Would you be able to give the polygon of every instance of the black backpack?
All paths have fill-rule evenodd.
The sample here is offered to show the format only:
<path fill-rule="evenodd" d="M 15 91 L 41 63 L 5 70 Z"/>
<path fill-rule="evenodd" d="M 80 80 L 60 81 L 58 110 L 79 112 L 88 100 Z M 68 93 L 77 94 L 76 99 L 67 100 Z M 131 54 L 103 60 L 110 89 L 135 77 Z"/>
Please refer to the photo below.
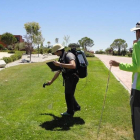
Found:
<path fill-rule="evenodd" d="M 76 73 L 78 74 L 79 78 L 85 78 L 87 75 L 88 74 L 87 71 L 88 62 L 85 55 L 83 51 L 79 50 L 72 49 L 66 53 L 70 52 L 74 54 L 76 58 L 76 66 L 77 64 Z"/>

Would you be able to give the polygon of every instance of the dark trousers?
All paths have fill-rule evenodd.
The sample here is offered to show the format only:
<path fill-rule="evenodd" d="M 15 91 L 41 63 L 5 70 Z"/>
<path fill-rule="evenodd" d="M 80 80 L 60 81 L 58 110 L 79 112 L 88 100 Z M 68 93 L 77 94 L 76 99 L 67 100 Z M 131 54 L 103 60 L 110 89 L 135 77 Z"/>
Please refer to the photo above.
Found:
<path fill-rule="evenodd" d="M 138 90 L 133 89 L 131 90 L 130 103 L 131 109 L 132 123 L 134 135 L 135 140 L 140 140 L 140 91 Z"/>
<path fill-rule="evenodd" d="M 73 75 L 72 75 L 68 77 L 64 80 L 65 82 L 65 98 L 67 106 L 67 113 L 74 115 L 72 114 L 74 114 L 74 110 L 78 109 L 76 108 L 80 108 L 80 107 L 75 98 L 74 95 L 77 83 L 78 83 L 79 79 L 77 76 Z"/>

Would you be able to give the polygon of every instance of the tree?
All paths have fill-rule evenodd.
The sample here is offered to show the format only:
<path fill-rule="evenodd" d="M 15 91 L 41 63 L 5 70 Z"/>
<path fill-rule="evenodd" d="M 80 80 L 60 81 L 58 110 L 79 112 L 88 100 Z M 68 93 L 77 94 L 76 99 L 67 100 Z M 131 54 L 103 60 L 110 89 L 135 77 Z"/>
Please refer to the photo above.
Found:
<path fill-rule="evenodd" d="M 112 54 L 113 50 L 112 48 L 109 48 L 105 49 L 106 54 Z"/>
<path fill-rule="evenodd" d="M 59 42 L 59 38 L 55 38 L 55 43 L 58 43 Z"/>
<path fill-rule="evenodd" d="M 39 23 L 33 22 L 29 22 L 27 23 L 26 24 L 25 22 L 24 27 L 26 31 L 27 35 L 25 37 L 27 41 L 28 39 L 28 46 L 30 49 L 29 48 L 30 54 L 30 63 L 31 61 L 31 52 L 32 44 L 35 43 L 35 36 L 39 36 L 37 35 L 41 34 Z"/>
<path fill-rule="evenodd" d="M 1 35 L 1 39 L 0 39 L 5 45 L 6 43 L 6 47 L 8 47 L 8 45 L 15 45 L 13 44 L 17 42 L 17 40 L 14 35 L 13 35 L 10 33 L 7 32 Z"/>
<path fill-rule="evenodd" d="M 64 36 L 63 38 L 66 44 L 66 47 L 69 41 L 70 37 L 71 36 L 66 35 L 68 36 Z"/>
<path fill-rule="evenodd" d="M 49 49 L 50 46 L 49 45 L 52 43 L 49 41 L 47 42 L 48 46 Z"/>
<path fill-rule="evenodd" d="M 123 48 L 125 52 L 127 47 L 128 46 L 125 40 L 121 39 L 115 39 L 111 45 L 109 46 L 112 47 L 114 49 L 118 49 L 118 55 L 121 55 L 121 51 Z"/>
<path fill-rule="evenodd" d="M 4 48 L 2 44 L 0 44 L 0 50 L 3 50 Z"/>
<path fill-rule="evenodd" d="M 87 37 L 83 37 L 82 39 L 78 41 L 79 45 L 86 51 L 87 51 L 87 47 L 92 47 L 94 45 L 94 41 L 91 39 Z"/>
<path fill-rule="evenodd" d="M 26 29 L 27 34 L 31 34 L 32 36 L 37 35 L 40 33 L 40 28 L 39 23 L 35 22 L 29 22 L 24 24 L 24 28 Z"/>
<path fill-rule="evenodd" d="M 132 48 L 129 48 L 129 51 L 132 55 L 133 50 L 133 46 Z"/>
<path fill-rule="evenodd" d="M 38 58 L 39 56 L 39 45 L 43 44 L 43 43 L 45 40 L 42 35 L 41 32 L 39 34 L 34 36 L 34 43 L 37 44 L 38 48 Z"/>
<path fill-rule="evenodd" d="M 94 53 L 99 54 L 104 54 L 105 52 L 101 49 L 99 50 L 98 50 Z"/>
<path fill-rule="evenodd" d="M 24 37 L 25 41 L 25 47 L 26 45 L 25 50 L 26 48 L 26 54 L 30 54 L 30 62 L 31 60 L 31 52 L 33 48 L 32 45 L 32 43 L 30 35 L 26 34 Z"/>

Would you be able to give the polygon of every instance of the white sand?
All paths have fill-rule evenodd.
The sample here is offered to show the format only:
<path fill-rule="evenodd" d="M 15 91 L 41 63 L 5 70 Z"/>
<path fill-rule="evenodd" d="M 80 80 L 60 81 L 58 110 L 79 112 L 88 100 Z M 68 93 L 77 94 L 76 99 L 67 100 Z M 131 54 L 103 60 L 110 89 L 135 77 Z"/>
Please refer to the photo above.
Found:
<path fill-rule="evenodd" d="M 9 56 L 14 55 L 6 52 L 0 52 L 0 59 L 2 59 L 4 57 L 11 57 Z"/>
<path fill-rule="evenodd" d="M 39 56 L 38 58 L 38 54 L 32 54 L 31 57 L 31 62 L 43 62 L 48 60 L 57 59 L 58 57 L 59 56 L 48 54 L 43 54 L 45 55 L 39 54 Z M 28 63 L 21 63 L 23 59 L 24 60 L 30 60 L 30 56 L 28 55 L 22 55 L 22 58 L 13 62 L 6 64 L 6 67 L 5 68 L 8 68 L 9 67 L 18 65 L 23 64 L 30 64 Z M 7 57 L 10 57 L 11 54 L 5 53 L 0 53 L 0 57 L 5 57 L 3 56 Z M 4 69 L 4 68 L 0 68 L 0 71 Z"/>

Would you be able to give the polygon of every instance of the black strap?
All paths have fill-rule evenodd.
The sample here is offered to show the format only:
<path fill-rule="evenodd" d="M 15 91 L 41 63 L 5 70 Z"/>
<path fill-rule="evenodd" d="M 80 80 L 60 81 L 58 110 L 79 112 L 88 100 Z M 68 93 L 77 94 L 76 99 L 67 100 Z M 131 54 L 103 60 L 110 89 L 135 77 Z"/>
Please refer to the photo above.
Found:
<path fill-rule="evenodd" d="M 65 58 L 68 52 L 63 51 L 65 52 L 63 53 L 62 57 L 59 58 L 59 62 L 61 63 L 65 63 Z"/>

